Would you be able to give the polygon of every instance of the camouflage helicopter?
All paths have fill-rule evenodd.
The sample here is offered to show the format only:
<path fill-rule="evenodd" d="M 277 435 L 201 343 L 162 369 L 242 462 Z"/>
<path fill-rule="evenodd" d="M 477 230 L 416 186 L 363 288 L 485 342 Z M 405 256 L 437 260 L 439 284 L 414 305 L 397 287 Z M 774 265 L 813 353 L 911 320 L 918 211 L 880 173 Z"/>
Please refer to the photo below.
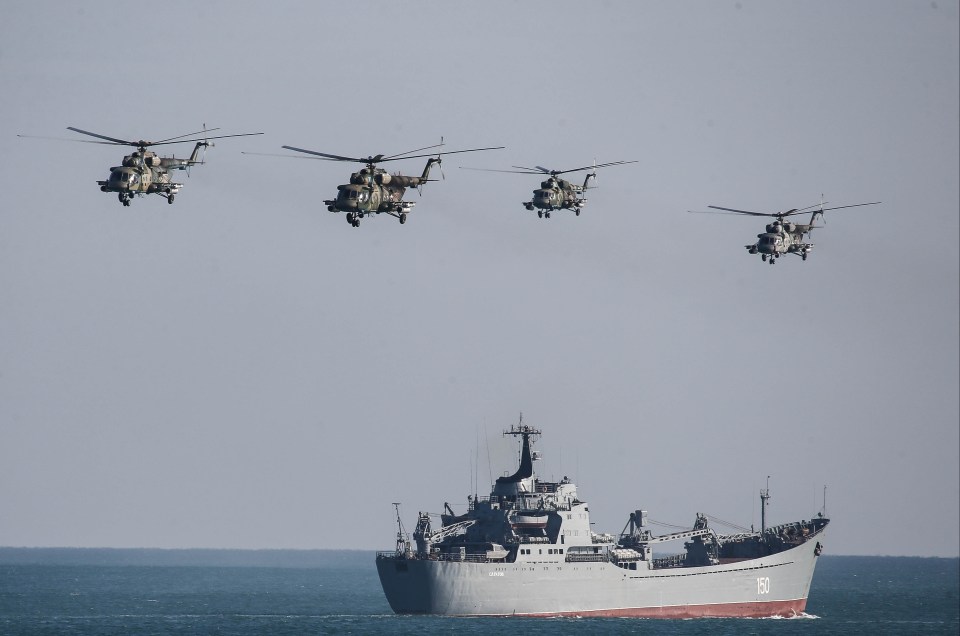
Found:
<path fill-rule="evenodd" d="M 380 154 L 364 158 L 348 157 L 288 146 L 281 146 L 285 149 L 307 154 L 322 160 L 361 163 L 364 167 L 350 175 L 350 183 L 337 186 L 337 198 L 323 201 L 330 212 L 345 212 L 347 221 L 354 227 L 359 227 L 360 220 L 371 214 L 387 214 L 398 219 L 402 225 L 405 221 L 416 202 L 402 200 L 407 188 L 416 187 L 419 191 L 427 181 L 433 164 L 442 164 L 441 155 L 500 149 L 504 147 L 493 147 L 451 151 L 439 151 L 435 154 L 410 154 L 443 146 L 442 138 L 439 144 L 387 156 Z M 405 176 L 398 173 L 392 174 L 377 165 L 383 162 L 428 157 L 424 170 L 420 176 Z"/>
<path fill-rule="evenodd" d="M 793 209 L 776 213 L 761 213 L 716 206 L 707 206 L 713 209 L 720 210 L 724 213 L 772 217 L 776 220 L 766 225 L 765 232 L 757 235 L 758 242 L 744 246 L 750 254 L 760 253 L 762 261 L 768 261 L 772 266 L 783 254 L 797 254 L 805 261 L 815 245 L 804 241 L 804 237 L 810 234 L 813 228 L 820 227 L 814 225 L 818 216 L 824 218 L 825 211 L 879 204 L 880 202 L 872 202 L 824 208 L 825 202 L 799 209 Z M 786 217 L 805 213 L 813 209 L 809 223 L 803 224 L 784 221 Z"/>
<path fill-rule="evenodd" d="M 533 192 L 533 197 L 531 201 L 523 202 L 523 206 L 530 211 L 537 209 L 538 218 L 550 218 L 552 211 L 562 209 L 572 209 L 578 217 L 587 200 L 582 194 L 589 188 L 590 179 L 596 179 L 596 168 L 633 163 L 638 161 L 617 161 L 565 170 L 553 170 L 539 166 L 533 168 L 514 166 L 515 170 L 497 170 L 477 168 L 463 168 L 465 169 L 507 173 L 545 175 L 549 175 L 548 179 L 540 183 L 541 187 Z M 581 186 L 558 177 L 558 175 L 585 170 L 590 170 Z"/>
<path fill-rule="evenodd" d="M 182 185 L 171 180 L 170 172 L 174 170 L 188 170 L 191 166 L 204 163 L 199 151 L 213 145 L 209 140 L 233 137 L 259 135 L 264 133 L 253 133 L 215 136 L 211 137 L 206 134 L 219 129 L 208 129 L 153 142 L 141 140 L 133 141 L 118 139 L 68 126 L 68 130 L 105 140 L 104 141 L 70 140 L 111 145 L 128 145 L 138 149 L 123 158 L 122 165 L 110 168 L 110 175 L 106 180 L 98 181 L 102 192 L 118 192 L 118 199 L 125 206 L 129 206 L 133 197 L 149 194 L 157 194 L 167 199 L 168 203 L 172 204 Z M 179 143 L 196 143 L 189 158 L 161 157 L 147 149 L 152 146 L 173 144 Z M 203 134 L 202 138 L 184 139 L 184 137 L 193 137 Z"/>

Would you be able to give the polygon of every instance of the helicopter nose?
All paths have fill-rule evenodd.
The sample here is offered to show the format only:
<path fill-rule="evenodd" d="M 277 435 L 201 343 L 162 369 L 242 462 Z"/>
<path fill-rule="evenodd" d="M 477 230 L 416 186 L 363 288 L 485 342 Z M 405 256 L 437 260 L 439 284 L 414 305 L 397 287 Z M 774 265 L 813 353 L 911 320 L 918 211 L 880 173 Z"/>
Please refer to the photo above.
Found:
<path fill-rule="evenodd" d="M 118 189 L 126 189 L 128 185 L 126 177 L 123 173 L 118 171 L 113 171 L 110 175 L 108 179 L 108 183 L 111 188 Z"/>
<path fill-rule="evenodd" d="M 341 191 L 336 198 L 335 205 L 337 209 L 344 211 L 352 211 L 357 209 L 357 200 L 349 196 L 344 194 L 344 191 Z"/>

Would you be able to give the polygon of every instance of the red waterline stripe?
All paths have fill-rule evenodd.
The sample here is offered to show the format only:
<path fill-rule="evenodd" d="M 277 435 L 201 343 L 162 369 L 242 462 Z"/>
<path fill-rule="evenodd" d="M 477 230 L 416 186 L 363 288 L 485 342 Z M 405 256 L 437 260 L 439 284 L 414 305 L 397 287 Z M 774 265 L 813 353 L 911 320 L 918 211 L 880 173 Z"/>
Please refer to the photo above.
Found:
<path fill-rule="evenodd" d="M 557 617 L 618 617 L 675 619 L 690 618 L 761 618 L 777 616 L 786 617 L 796 616 L 804 611 L 806 604 L 806 598 L 786 601 L 754 602 L 699 605 L 683 605 L 660 607 L 610 609 L 574 612 L 539 613 L 535 614 L 516 614 L 516 616 Z"/>

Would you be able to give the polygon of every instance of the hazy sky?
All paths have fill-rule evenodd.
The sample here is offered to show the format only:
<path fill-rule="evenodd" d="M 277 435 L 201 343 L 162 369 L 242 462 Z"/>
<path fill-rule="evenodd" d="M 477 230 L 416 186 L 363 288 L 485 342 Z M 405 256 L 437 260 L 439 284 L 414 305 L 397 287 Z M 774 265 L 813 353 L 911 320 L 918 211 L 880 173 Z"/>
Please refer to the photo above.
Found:
<path fill-rule="evenodd" d="M 411 530 L 419 510 L 463 509 L 467 495 L 516 467 L 516 447 L 499 434 L 519 417 L 543 429 L 541 477 L 576 479 L 599 531 L 619 532 L 637 507 L 659 521 L 689 526 L 699 511 L 746 526 L 759 522 L 758 492 L 770 474 L 772 523 L 812 517 L 827 500 L 829 554 L 958 555 L 960 344 L 958 5 L 956 1 L 518 2 L 165 2 L 161 5 L 17 1 L 5 2 L 0 36 L 0 546 L 55 546 L 391 549 L 394 542 L 393 501 Z M 393 154 L 439 142 L 451 149 L 505 144 L 506 150 L 448 157 L 442 181 L 428 184 L 406 224 L 375 217 L 355 229 L 322 206 L 355 166 L 257 155 L 290 145 L 343 155 Z M 121 138 L 167 138 L 205 125 L 225 134 L 264 131 L 261 137 L 221 140 L 192 173 L 173 206 L 154 196 L 124 206 L 96 185 L 126 148 L 17 137 L 17 133 L 78 139 L 67 125 Z M 817 203 L 822 196 L 833 206 L 880 200 L 882 205 L 829 212 L 810 259 L 785 258 L 773 268 L 743 250 L 764 228 L 760 219 L 686 213 L 713 205 L 772 212 Z M 523 208 L 539 178 L 458 169 L 539 165 L 567 169 L 596 161 L 640 160 L 601 171 L 584 213 L 541 220 Z M 419 175 L 420 159 L 390 167 Z"/>

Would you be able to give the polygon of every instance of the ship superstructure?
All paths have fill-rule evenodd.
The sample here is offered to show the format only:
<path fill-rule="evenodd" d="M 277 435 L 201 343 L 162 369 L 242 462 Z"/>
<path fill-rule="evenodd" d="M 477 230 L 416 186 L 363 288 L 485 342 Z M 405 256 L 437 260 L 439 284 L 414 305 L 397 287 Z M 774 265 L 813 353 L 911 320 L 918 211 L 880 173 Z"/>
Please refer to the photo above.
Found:
<path fill-rule="evenodd" d="M 397 550 L 377 553 L 377 568 L 386 597 L 394 612 L 456 615 L 599 616 L 674 617 L 740 616 L 744 617 L 789 616 L 803 612 L 828 519 L 821 514 L 813 519 L 796 522 L 733 535 L 719 535 L 710 527 L 706 516 L 698 513 L 693 528 L 655 537 L 649 528 L 646 510 L 634 510 L 619 536 L 592 532 L 587 502 L 580 499 L 575 484 L 565 477 L 557 482 L 542 481 L 536 477 L 531 445 L 542 432 L 521 422 L 504 433 L 520 439 L 520 463 L 515 474 L 498 478 L 488 497 L 468 497 L 467 513 L 458 516 L 446 503 L 440 528 L 433 530 L 429 513 L 420 512 L 412 540 L 405 534 L 398 512 Z M 682 552 L 655 556 L 662 544 L 682 542 Z"/>

